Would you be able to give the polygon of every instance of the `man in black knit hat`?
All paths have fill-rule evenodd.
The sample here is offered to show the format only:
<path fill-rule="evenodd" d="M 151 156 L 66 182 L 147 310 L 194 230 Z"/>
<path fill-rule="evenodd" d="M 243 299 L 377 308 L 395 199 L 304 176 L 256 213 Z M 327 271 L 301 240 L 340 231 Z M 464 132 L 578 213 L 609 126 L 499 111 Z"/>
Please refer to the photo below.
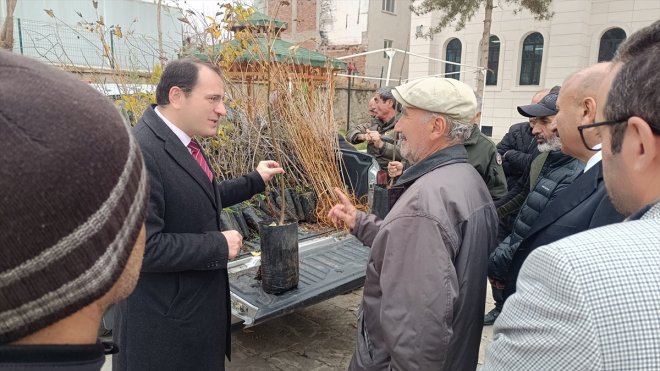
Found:
<path fill-rule="evenodd" d="M 0 299 L 0 369 L 22 370 L 51 369 L 99 370 L 105 361 L 105 354 L 117 351 L 113 344 L 103 344 L 97 340 L 97 332 L 103 313 L 108 306 L 126 297 L 135 287 L 143 255 L 145 235 L 143 226 L 147 202 L 147 176 L 138 146 L 119 113 L 108 99 L 68 74 L 24 57 L 0 51 L 0 128 L 3 144 L 0 148 Z"/>

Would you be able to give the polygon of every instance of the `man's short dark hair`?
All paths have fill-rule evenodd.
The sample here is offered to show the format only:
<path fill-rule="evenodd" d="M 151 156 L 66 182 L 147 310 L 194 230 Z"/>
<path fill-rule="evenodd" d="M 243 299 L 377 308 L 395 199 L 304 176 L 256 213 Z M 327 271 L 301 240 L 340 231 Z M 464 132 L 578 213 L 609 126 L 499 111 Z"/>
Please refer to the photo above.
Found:
<path fill-rule="evenodd" d="M 626 63 L 642 54 L 650 47 L 660 43 L 660 21 L 657 21 L 650 25 L 637 31 L 624 41 L 618 48 L 615 56 L 612 62 L 617 63 Z"/>
<path fill-rule="evenodd" d="M 648 45 L 643 51 L 639 50 L 635 57 L 625 62 L 614 79 L 608 95 L 605 111 L 606 120 L 611 121 L 626 120 L 633 116 L 639 117 L 645 120 L 656 135 L 660 135 L 660 94 L 657 94 L 657 88 L 660 84 L 660 75 L 657 68 L 657 62 L 660 58 L 660 42 L 652 46 Z M 627 127 L 627 121 L 613 126 L 611 130 L 611 149 L 614 154 L 621 151 L 624 134 Z"/>
<path fill-rule="evenodd" d="M 381 87 L 383 88 L 379 88 L 376 92 L 376 94 L 380 99 L 384 101 L 391 100 L 392 102 L 392 108 L 396 110 L 397 110 L 397 102 L 392 93 L 392 88 L 390 87 Z"/>
<path fill-rule="evenodd" d="M 179 87 L 187 96 L 191 92 L 197 83 L 198 71 L 203 67 L 208 67 L 222 77 L 221 70 L 215 65 L 199 60 L 190 58 L 171 61 L 166 67 L 156 88 L 156 101 L 158 105 L 163 106 L 169 104 L 169 93 L 172 87 Z"/>

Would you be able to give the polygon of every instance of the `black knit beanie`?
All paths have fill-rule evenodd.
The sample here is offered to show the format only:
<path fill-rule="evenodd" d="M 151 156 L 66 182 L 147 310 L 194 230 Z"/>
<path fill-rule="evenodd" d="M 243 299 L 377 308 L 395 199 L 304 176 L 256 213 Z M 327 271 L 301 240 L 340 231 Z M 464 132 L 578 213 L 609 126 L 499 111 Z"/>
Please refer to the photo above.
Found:
<path fill-rule="evenodd" d="M 71 75 L 22 56 L 0 51 L 0 344 L 12 342 L 65 318 L 103 296 L 119 278 L 127 262 L 144 220 L 147 197 L 147 178 L 139 149 L 127 126 L 110 100 Z"/>

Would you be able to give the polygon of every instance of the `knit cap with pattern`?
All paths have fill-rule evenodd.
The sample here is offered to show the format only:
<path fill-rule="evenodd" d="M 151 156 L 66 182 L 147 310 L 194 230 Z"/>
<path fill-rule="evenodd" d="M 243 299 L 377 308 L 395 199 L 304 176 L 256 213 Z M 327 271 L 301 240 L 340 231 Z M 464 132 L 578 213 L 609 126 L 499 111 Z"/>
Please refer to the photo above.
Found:
<path fill-rule="evenodd" d="M 108 292 L 121 275 L 143 224 L 147 199 L 147 177 L 139 149 L 127 126 L 110 100 L 71 75 L 22 56 L 0 51 L 0 227 L 0 344 L 12 342 L 65 318 L 93 302 Z"/>

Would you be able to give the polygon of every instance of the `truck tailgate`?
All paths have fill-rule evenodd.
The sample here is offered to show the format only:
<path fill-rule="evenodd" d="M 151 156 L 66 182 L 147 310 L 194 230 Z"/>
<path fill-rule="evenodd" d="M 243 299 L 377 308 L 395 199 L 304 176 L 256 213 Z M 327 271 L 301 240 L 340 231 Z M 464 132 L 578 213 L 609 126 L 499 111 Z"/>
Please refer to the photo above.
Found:
<path fill-rule="evenodd" d="M 255 279 L 260 262 L 260 256 L 248 256 L 232 262 L 228 265 L 231 298 L 232 314 L 242 320 L 245 326 L 251 326 L 271 318 L 289 313 L 299 308 L 311 305 L 329 298 L 361 287 L 364 283 L 366 266 L 368 259 L 369 249 L 351 235 L 344 232 L 338 232 L 331 235 L 299 241 L 299 274 L 300 278 L 298 287 L 279 295 L 266 294 L 261 287 L 261 282 Z"/>

